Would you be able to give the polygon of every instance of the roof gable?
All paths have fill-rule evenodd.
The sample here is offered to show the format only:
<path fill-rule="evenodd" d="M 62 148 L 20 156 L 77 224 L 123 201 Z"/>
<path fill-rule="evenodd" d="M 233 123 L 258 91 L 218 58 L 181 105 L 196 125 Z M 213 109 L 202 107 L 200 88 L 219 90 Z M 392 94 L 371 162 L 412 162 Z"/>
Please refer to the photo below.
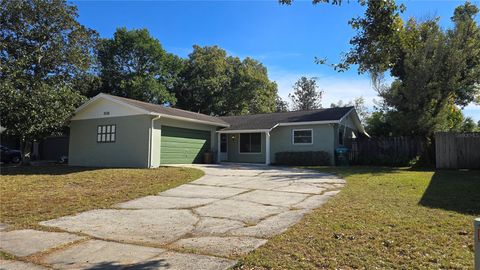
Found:
<path fill-rule="evenodd" d="M 201 123 L 224 127 L 228 127 L 229 124 L 217 117 L 207 115 L 174 108 L 164 106 L 116 96 L 101 93 L 91 99 L 81 106 L 75 111 L 75 115 L 71 120 L 98 118 L 103 114 L 102 110 L 102 106 L 99 105 L 99 100 L 105 100 L 109 101 L 109 104 L 116 104 L 124 107 L 130 109 L 130 111 L 125 110 L 121 113 L 114 114 L 110 113 L 104 116 L 105 117 L 123 116 L 139 114 L 146 114 L 155 115 L 163 117 L 181 120 Z M 86 113 L 84 112 L 94 111 L 94 113 Z"/>
<path fill-rule="evenodd" d="M 135 115 L 148 114 L 148 112 L 136 107 L 129 106 L 125 104 L 113 101 L 114 100 L 103 98 L 93 98 L 84 104 L 75 111 L 74 115 L 70 120 L 79 120 L 92 119 L 112 117 L 118 117 Z"/>

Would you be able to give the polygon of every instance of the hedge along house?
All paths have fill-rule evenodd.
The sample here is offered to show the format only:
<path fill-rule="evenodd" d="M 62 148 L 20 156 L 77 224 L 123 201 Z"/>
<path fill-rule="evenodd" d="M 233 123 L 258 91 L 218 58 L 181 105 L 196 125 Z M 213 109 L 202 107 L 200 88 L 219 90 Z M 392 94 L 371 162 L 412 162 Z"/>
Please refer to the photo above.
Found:
<path fill-rule="evenodd" d="M 99 94 L 85 103 L 76 110 L 70 122 L 69 164 L 79 166 L 124 167 L 157 167 L 164 164 L 202 163 L 204 152 L 211 151 L 215 153 L 215 161 L 275 164 L 275 154 L 279 152 L 325 151 L 332 157 L 331 164 L 333 164 L 334 149 L 343 143 L 343 138 L 355 137 L 362 133 L 366 134 L 353 107 L 348 107 L 301 111 L 226 117 L 216 117 L 134 100 L 105 94 Z"/>

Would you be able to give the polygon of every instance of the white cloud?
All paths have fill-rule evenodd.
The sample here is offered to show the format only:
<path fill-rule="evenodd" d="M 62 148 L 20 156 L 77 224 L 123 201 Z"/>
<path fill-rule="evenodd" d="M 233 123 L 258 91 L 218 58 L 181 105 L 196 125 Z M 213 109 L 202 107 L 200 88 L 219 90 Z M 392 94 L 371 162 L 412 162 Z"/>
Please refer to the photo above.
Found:
<path fill-rule="evenodd" d="M 347 102 L 361 96 L 365 99 L 366 106 L 373 110 L 373 99 L 379 99 L 368 78 L 361 77 L 355 78 L 343 78 L 339 77 L 325 76 L 319 73 L 295 73 L 274 69 L 276 68 L 270 68 L 269 75 L 270 79 L 276 81 L 278 86 L 279 94 L 285 100 L 289 101 L 288 94 L 293 92 L 293 85 L 301 76 L 312 77 L 316 77 L 319 88 L 323 91 L 322 102 L 323 107 L 330 107 L 330 103 L 335 103 L 341 100 Z"/>

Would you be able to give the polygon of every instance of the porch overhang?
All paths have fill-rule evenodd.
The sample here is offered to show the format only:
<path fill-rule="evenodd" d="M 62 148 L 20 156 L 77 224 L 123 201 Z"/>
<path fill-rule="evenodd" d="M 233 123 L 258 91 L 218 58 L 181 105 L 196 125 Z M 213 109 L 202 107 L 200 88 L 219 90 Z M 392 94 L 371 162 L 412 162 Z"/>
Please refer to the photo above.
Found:
<path fill-rule="evenodd" d="M 265 133 L 265 165 L 270 165 L 271 161 L 270 160 L 270 133 L 271 129 L 251 129 L 249 130 L 223 130 L 216 131 L 217 133 L 217 144 L 218 142 L 217 149 L 217 155 L 218 159 L 220 159 L 221 149 L 221 137 L 220 139 L 221 134 L 229 134 L 250 133 Z"/>

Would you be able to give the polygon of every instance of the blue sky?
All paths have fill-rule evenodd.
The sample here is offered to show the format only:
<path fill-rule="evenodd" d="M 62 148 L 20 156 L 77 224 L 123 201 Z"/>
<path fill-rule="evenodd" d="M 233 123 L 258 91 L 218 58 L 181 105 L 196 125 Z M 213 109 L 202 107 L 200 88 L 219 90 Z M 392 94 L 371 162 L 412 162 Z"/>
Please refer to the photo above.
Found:
<path fill-rule="evenodd" d="M 278 83 L 280 95 L 287 100 L 295 81 L 301 76 L 317 77 L 320 88 L 324 91 L 323 106 L 327 107 L 333 102 L 340 100 L 348 101 L 362 95 L 371 108 L 376 95 L 367 75 L 358 75 L 356 69 L 343 73 L 338 73 L 325 66 L 314 64 L 314 56 L 326 57 L 332 61 L 338 60 L 342 52 L 346 52 L 349 48 L 348 42 L 354 33 L 347 23 L 350 18 L 362 15 L 364 10 L 353 0 L 339 7 L 325 4 L 312 5 L 310 1 L 296 1 L 290 6 L 279 5 L 275 0 L 269 1 L 82 1 L 73 1 L 79 10 L 79 22 L 98 31 L 101 37 L 111 37 L 117 27 L 138 28 L 147 28 L 154 37 L 158 39 L 166 50 L 185 58 L 192 50 L 192 45 L 217 45 L 225 49 L 228 53 L 242 58 L 249 56 L 262 62 L 268 69 L 270 78 Z M 450 21 L 454 8 L 464 2 L 461 1 L 400 1 L 407 6 L 404 18 L 413 16 L 419 19 L 440 16 L 442 26 L 446 28 L 451 25 Z M 464 110 L 465 114 L 472 117 L 476 120 L 480 120 L 480 106 L 470 105 Z M 474 1 L 478 6 L 480 1 Z"/>

